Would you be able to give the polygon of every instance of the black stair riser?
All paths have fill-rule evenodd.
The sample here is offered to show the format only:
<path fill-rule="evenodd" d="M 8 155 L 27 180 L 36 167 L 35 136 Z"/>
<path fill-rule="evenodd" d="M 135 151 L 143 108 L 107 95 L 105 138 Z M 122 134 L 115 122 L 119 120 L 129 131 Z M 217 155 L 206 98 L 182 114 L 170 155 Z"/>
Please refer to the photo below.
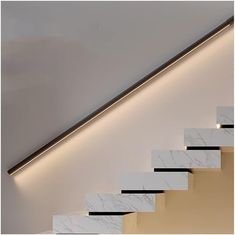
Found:
<path fill-rule="evenodd" d="M 154 172 L 188 172 L 192 173 L 192 170 L 191 169 L 183 168 L 154 168 Z"/>
<path fill-rule="evenodd" d="M 127 214 L 133 213 L 135 212 L 89 212 L 89 216 L 119 216 Z"/>
<path fill-rule="evenodd" d="M 234 125 L 230 124 L 225 124 L 223 125 L 224 124 L 220 125 L 220 128 L 234 128 Z"/>
<path fill-rule="evenodd" d="M 186 146 L 186 150 L 220 150 L 220 147 L 216 146 Z"/>
<path fill-rule="evenodd" d="M 124 194 L 153 194 L 164 193 L 164 190 L 121 190 L 121 193 Z"/>

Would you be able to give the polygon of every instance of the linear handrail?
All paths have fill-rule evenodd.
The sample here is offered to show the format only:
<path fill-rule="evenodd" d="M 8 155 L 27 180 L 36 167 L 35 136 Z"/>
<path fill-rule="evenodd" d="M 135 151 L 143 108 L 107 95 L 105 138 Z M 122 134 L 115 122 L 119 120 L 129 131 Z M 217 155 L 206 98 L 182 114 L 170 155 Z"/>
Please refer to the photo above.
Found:
<path fill-rule="evenodd" d="M 170 59 L 154 70 L 132 85 L 128 88 L 123 91 L 108 102 L 103 105 L 68 129 L 37 150 L 18 163 L 8 170 L 8 174 L 12 175 L 43 154 L 60 142 L 91 121 L 97 117 L 111 107 L 132 93 L 158 75 L 173 65 L 206 42 L 210 39 L 215 36 L 228 27 L 232 25 L 234 21 L 234 17 L 232 16 L 211 31 L 189 46 Z"/>

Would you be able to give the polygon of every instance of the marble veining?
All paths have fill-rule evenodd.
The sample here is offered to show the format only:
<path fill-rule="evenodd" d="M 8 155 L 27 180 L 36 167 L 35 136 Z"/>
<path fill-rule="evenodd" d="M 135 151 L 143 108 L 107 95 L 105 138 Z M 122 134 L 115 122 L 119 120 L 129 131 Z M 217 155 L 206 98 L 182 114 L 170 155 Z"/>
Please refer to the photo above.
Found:
<path fill-rule="evenodd" d="M 186 172 L 143 172 L 139 173 L 127 173 L 122 175 L 121 178 L 121 189 L 124 190 L 188 190 L 188 178 L 190 173 Z"/>
<path fill-rule="evenodd" d="M 88 211 L 95 212 L 146 212 L 155 211 L 155 195 L 153 194 L 89 194 L 87 195 L 86 196 L 86 203 Z"/>
<path fill-rule="evenodd" d="M 122 228 L 123 224 L 122 220 L 122 216 L 91 216 L 69 215 L 56 215 L 54 216 L 53 217 L 53 232 L 56 233 L 115 233 L 117 234 L 122 233 Z"/>
<path fill-rule="evenodd" d="M 151 165 L 153 168 L 220 168 L 221 166 L 221 155 L 220 150 L 186 150 L 188 151 L 180 150 L 153 150 L 152 152 Z"/>
<path fill-rule="evenodd" d="M 234 129 L 232 128 L 225 128 L 215 129 L 217 128 L 200 129 L 188 128 L 190 129 L 185 129 L 184 134 L 184 142 L 185 146 L 213 146 L 230 147 L 234 145 Z"/>
<path fill-rule="evenodd" d="M 226 125 L 230 125 L 234 124 L 234 107 L 228 106 L 226 107 L 217 107 L 217 113 L 216 117 L 217 117 L 216 123 L 219 124 Z"/>

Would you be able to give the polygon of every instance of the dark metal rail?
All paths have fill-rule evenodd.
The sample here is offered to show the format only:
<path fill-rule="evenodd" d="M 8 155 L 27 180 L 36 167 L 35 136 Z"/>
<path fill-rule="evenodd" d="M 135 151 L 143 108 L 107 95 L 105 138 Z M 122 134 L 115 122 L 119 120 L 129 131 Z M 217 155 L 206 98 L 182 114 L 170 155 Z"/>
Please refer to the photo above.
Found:
<path fill-rule="evenodd" d="M 168 68 L 193 51 L 213 37 L 222 31 L 226 28 L 233 24 L 234 18 L 233 16 L 224 22 L 201 38 L 170 59 L 160 66 L 138 81 L 122 92 L 118 95 L 84 118 L 67 130 L 62 133 L 52 140 L 28 156 L 24 159 L 8 170 L 8 174 L 12 175 L 27 165 L 35 159 L 43 154 L 67 137 L 92 120 L 111 107 L 136 90 L 156 76 Z"/>

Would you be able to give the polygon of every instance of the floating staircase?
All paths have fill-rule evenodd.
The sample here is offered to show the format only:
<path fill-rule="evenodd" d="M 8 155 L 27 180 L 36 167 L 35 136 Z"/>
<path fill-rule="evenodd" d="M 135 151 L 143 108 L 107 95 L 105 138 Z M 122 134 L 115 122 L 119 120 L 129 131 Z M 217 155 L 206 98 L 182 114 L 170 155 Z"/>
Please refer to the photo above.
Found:
<path fill-rule="evenodd" d="M 226 151 L 233 152 L 234 140 L 234 111 L 233 107 L 217 107 L 217 128 L 193 129 L 185 129 L 184 136 L 184 140 L 185 150 L 153 150 L 151 154 L 151 167 L 154 169 L 153 172 L 139 172 L 124 174 L 121 178 L 120 183 L 121 189 L 121 193 L 117 194 L 88 194 L 85 199 L 88 213 L 85 215 L 78 214 L 58 215 L 53 216 L 53 232 L 58 233 L 114 233 L 116 234 L 124 232 L 123 227 L 123 216 L 131 213 L 142 212 L 147 212 L 162 213 L 162 210 L 167 210 L 164 208 L 165 196 L 165 192 L 171 190 L 193 190 L 193 183 L 192 179 L 194 169 L 200 170 L 221 169 L 221 152 Z"/>

